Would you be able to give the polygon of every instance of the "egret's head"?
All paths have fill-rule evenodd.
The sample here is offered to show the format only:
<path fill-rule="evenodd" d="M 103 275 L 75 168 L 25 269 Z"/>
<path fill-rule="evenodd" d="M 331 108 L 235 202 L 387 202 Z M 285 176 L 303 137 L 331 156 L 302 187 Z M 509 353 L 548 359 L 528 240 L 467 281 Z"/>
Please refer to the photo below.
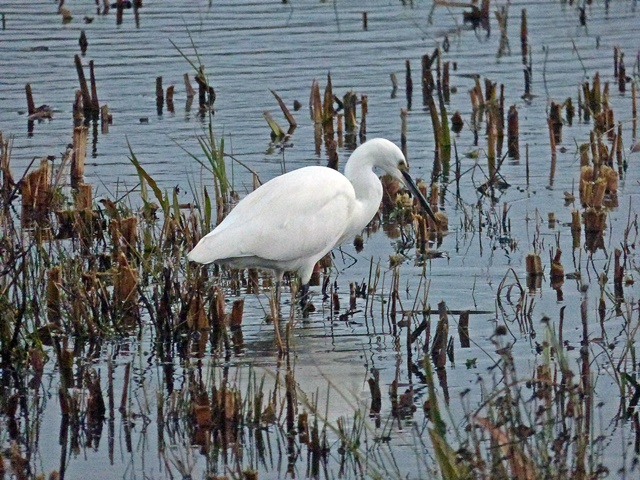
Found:
<path fill-rule="evenodd" d="M 402 172 L 408 172 L 408 164 L 400 148 L 391 141 L 381 138 L 375 138 L 364 143 L 359 149 L 365 150 L 364 154 L 368 157 L 373 167 L 377 167 L 404 184 L 404 177 Z"/>
<path fill-rule="evenodd" d="M 384 171 L 404 184 L 413 196 L 417 198 L 427 213 L 437 223 L 433 212 L 429 204 L 422 194 L 409 174 L 409 167 L 405 157 L 400 148 L 392 142 L 388 140 L 380 138 L 375 138 L 362 145 L 367 146 L 373 161 L 374 166 L 380 167 Z"/>

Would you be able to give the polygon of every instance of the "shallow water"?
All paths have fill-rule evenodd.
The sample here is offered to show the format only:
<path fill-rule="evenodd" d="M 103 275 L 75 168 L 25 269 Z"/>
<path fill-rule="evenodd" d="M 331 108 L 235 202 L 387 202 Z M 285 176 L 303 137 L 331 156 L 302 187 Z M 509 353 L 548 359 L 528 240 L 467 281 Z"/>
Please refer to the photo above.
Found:
<path fill-rule="evenodd" d="M 287 170 L 327 162 L 324 150 L 317 156 L 307 107 L 311 82 L 317 78 L 323 89 L 328 71 L 338 97 L 351 90 L 368 95 L 367 136 L 400 140 L 400 109 L 405 107 L 404 60 L 411 59 L 414 85 L 413 106 L 408 118 L 408 155 L 414 177 L 429 178 L 432 169 L 433 137 L 429 113 L 423 109 L 419 82 L 420 57 L 442 43 L 446 34 L 451 46 L 442 59 L 458 64 L 451 74 L 452 95 L 447 111 L 460 111 L 466 126 L 455 140 L 461 159 L 460 199 L 455 197 L 455 183 L 449 183 L 441 205 L 449 218 L 450 231 L 438 248 L 447 256 L 427 262 L 428 303 L 433 309 L 443 299 L 449 309 L 491 313 L 471 313 L 471 349 L 456 349 L 456 362 L 447 369 L 453 418 L 462 418 L 456 399 L 495 363 L 490 338 L 497 324 L 506 323 L 515 337 L 514 354 L 525 378 L 536 362 L 535 343 L 543 337 L 542 316 L 557 320 L 561 308 L 566 305 L 565 340 L 579 348 L 581 338 L 579 309 L 582 295 L 587 296 L 593 338 L 602 336 L 596 315 L 600 293 L 596 277 L 620 244 L 627 219 L 639 213 L 640 191 L 639 154 L 628 151 L 632 141 L 630 85 L 619 95 L 613 76 L 613 46 L 622 46 L 628 74 L 638 80 L 639 9 L 636 1 L 597 2 L 587 8 L 587 27 L 580 26 L 577 9 L 560 1 L 510 2 L 508 35 L 511 54 L 497 57 L 500 32 L 492 13 L 490 33 L 463 25 L 461 8 L 431 7 L 431 2 L 361 1 L 340 2 L 294 1 L 289 3 L 237 1 L 145 2 L 136 27 L 132 10 L 125 10 L 123 24 L 117 27 L 115 11 L 97 16 L 93 2 L 66 1 L 75 19 L 63 26 L 54 1 L 3 1 L 0 12 L 5 14 L 6 29 L 0 32 L 0 132 L 13 135 L 12 168 L 18 177 L 35 157 L 60 154 L 71 140 L 72 103 L 78 82 L 73 62 L 81 29 L 85 31 L 90 45 L 82 62 L 95 61 L 99 100 L 108 104 L 114 119 L 107 135 L 97 134 L 87 159 L 86 181 L 96 186 L 96 198 L 111 196 L 135 186 L 139 179 L 128 158 L 130 144 L 138 159 L 162 188 L 181 187 L 180 201 L 193 201 L 190 183 L 212 182 L 184 150 L 199 154 L 198 138 L 207 122 L 193 105 L 187 112 L 182 77 L 191 68 L 172 43 L 194 62 L 197 52 L 217 93 L 213 127 L 229 152 L 256 171 L 263 182 Z M 364 299 L 357 300 L 361 311 L 346 322 L 335 319 L 315 286 L 316 313 L 297 326 L 293 339 L 297 380 L 304 393 L 320 392 L 319 405 L 323 405 L 328 382 L 332 385 L 329 416 L 334 419 L 353 410 L 335 391 L 356 402 L 369 402 L 368 378 L 371 367 L 380 370 L 384 414 L 390 407 L 386 390 L 398 373 L 402 388 L 423 386 L 407 367 L 405 333 L 394 329 L 377 297 L 368 316 Z M 585 250 L 572 251 L 570 225 L 572 206 L 565 206 L 563 191 L 576 191 L 580 172 L 577 145 L 588 141 L 592 122 L 565 125 L 553 183 L 550 187 L 550 148 L 546 121 L 549 102 L 571 98 L 576 106 L 579 84 L 597 73 L 610 84 L 610 102 L 622 127 L 628 170 L 620 181 L 619 206 L 609 214 L 611 225 L 605 236 L 605 247 L 590 258 Z M 468 93 L 475 74 L 505 85 L 505 106 L 518 105 L 521 161 L 506 160 L 500 171 L 511 187 L 499 194 L 494 206 L 475 189 L 486 180 L 484 155 L 485 138 L 475 147 L 469 125 L 471 106 Z M 582 270 L 586 294 L 576 280 L 566 280 L 561 303 L 547 281 L 529 297 L 536 302 L 531 321 L 539 336 L 521 332 L 510 310 L 506 316 L 495 310 L 499 285 L 511 267 L 524 283 L 526 256 L 536 244 L 549 271 L 548 255 L 558 236 L 566 273 Z M 156 440 L 140 416 L 134 431 L 134 447 L 130 453 L 122 437 L 123 425 L 116 425 L 115 456 L 108 458 L 104 444 L 70 453 L 66 472 L 70 479 L 91 472 L 93 478 L 169 478 L 165 467 L 158 458 Z M 348 305 L 349 283 L 370 280 L 370 264 L 380 265 L 387 296 L 393 275 L 387 264 L 395 243 L 381 229 L 367 237 L 364 251 L 357 255 L 351 245 L 335 256 L 331 280 L 337 282 L 342 306 Z M 264 322 L 268 302 L 265 294 L 246 296 L 242 352 L 230 362 L 245 374 L 249 363 L 260 371 L 276 372 L 277 355 L 273 346 L 273 326 Z M 115 390 L 122 389 L 122 364 L 134 361 L 140 412 L 155 412 L 155 389 L 164 381 L 148 340 L 131 343 L 131 353 L 118 356 Z M 44 473 L 59 468 L 57 370 L 52 367 L 47 376 L 50 388 L 33 467 Z M 609 455 L 617 455 L 631 426 L 609 423 L 619 404 L 608 392 L 615 387 L 612 377 L 604 370 L 597 375 L 597 401 L 603 401 L 603 432 L 610 437 Z M 263 111 L 270 111 L 283 127 L 286 123 L 269 89 L 275 90 L 289 106 L 297 99 L 304 107 L 294 114 L 299 125 L 284 149 L 272 145 Z M 399 272 L 403 307 L 421 309 L 425 285 L 411 249 Z M 526 6 L 533 67 L 532 100 L 523 100 L 524 85 L 519 40 L 520 10 Z M 392 446 L 405 474 L 416 475 L 414 447 L 405 430 L 391 428 Z M 37 105 L 46 103 L 56 111 L 53 120 L 36 124 L 31 135 L 27 130 L 24 84 L 30 82 Z M 156 111 L 155 78 L 162 75 L 164 86 L 176 84 L 175 113 Z M 500 233 L 489 228 L 500 220 L 504 203 L 509 204 L 510 238 L 518 244 L 513 251 L 500 242 Z M 251 188 L 252 178 L 241 168 L 232 164 L 234 189 L 242 194 Z M 478 202 L 486 222 L 483 232 L 463 230 L 465 211 L 478 221 Z M 639 299 L 637 254 L 631 253 L 636 283 L 625 288 L 630 306 Z M 623 319 L 608 314 L 605 328 L 615 343 Z M 260 479 L 283 476 L 283 464 L 260 468 Z M 105 376 L 105 359 L 121 346 L 108 345 L 97 363 Z M 193 450 L 194 472 L 206 471 L 206 461 Z M 530 181 L 525 178 L 524 145 L 529 145 Z M 389 74 L 396 73 L 401 87 L 393 98 Z M 424 424 L 418 394 L 415 425 Z M 362 11 L 368 11 L 368 31 L 362 29 Z M 558 222 L 551 228 L 546 219 L 554 211 Z M 476 358 L 476 368 L 465 369 L 465 360 Z M 479 161 L 465 155 L 480 148 Z M 457 338 L 454 315 L 450 316 L 452 335 Z M 95 18 L 89 25 L 82 22 L 84 15 Z M 349 151 L 339 150 L 342 165 Z M 624 463 L 612 460 L 612 472 Z"/>

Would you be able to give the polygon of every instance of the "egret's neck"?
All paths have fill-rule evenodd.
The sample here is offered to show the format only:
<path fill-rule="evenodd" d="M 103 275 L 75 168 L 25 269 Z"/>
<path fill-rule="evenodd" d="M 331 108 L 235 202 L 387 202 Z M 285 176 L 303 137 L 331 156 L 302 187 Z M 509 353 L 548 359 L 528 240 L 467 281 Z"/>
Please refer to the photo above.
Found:
<path fill-rule="evenodd" d="M 353 186 L 356 197 L 356 208 L 352 215 L 354 220 L 353 227 L 349 233 L 354 236 L 363 230 L 378 211 L 383 194 L 382 186 L 378 176 L 374 173 L 372 165 L 368 162 L 364 161 L 356 161 L 352 158 L 346 163 L 344 174 Z"/>

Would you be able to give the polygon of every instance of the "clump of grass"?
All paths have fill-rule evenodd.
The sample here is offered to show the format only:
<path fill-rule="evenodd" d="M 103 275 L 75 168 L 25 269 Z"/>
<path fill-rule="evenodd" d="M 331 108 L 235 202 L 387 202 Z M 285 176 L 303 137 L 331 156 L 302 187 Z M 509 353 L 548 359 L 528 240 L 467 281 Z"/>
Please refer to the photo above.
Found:
<path fill-rule="evenodd" d="M 435 458 L 443 478 L 452 479 L 481 478 L 598 478 L 607 475 L 609 471 L 605 464 L 605 447 L 597 430 L 596 411 L 597 407 L 593 393 L 590 348 L 584 343 L 577 360 L 577 369 L 571 366 L 570 354 L 558 341 L 553 327 L 547 318 L 546 338 L 539 350 L 539 360 L 533 377 L 519 377 L 512 353 L 512 345 L 505 341 L 506 328 L 498 327 L 493 339 L 499 357 L 494 365 L 491 385 L 480 379 L 483 400 L 475 409 L 465 399 L 470 393 L 462 393 L 467 427 L 463 433 L 458 430 L 455 441 L 447 439 L 447 429 L 434 391 L 429 358 L 424 360 L 427 373 L 429 416 L 433 426 L 429 431 L 435 451 Z M 583 304 L 583 316 L 587 309 Z"/>

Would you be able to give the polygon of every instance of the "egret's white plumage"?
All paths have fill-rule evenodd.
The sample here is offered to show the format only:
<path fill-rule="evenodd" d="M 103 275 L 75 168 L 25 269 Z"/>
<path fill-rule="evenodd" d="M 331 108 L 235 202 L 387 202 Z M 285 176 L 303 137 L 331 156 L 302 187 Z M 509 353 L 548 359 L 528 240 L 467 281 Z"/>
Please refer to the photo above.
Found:
<path fill-rule="evenodd" d="M 304 286 L 309 282 L 315 263 L 333 248 L 354 237 L 362 231 L 378 211 L 383 193 L 381 182 L 373 170 L 377 167 L 406 184 L 419 199 L 429 214 L 434 215 L 408 175 L 408 167 L 402 151 L 393 143 L 384 139 L 373 139 L 357 147 L 347 162 L 344 175 L 327 167 L 313 166 L 302 168 L 272 179 L 242 199 L 223 221 L 200 241 L 188 255 L 190 261 L 206 264 L 211 263 L 225 264 L 238 268 L 254 267 L 273 270 L 279 282 L 285 272 L 297 272 Z"/>

